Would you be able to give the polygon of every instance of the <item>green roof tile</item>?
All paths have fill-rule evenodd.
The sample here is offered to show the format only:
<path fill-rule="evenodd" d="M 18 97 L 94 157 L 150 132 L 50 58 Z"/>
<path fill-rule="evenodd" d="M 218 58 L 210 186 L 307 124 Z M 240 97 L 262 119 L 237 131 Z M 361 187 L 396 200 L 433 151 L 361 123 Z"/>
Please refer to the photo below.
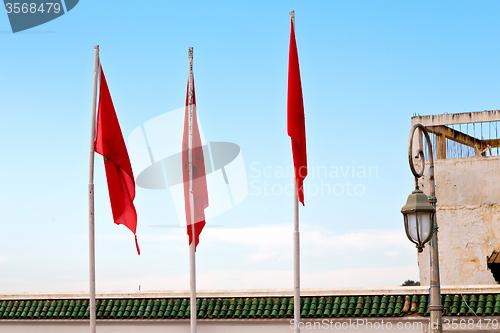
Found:
<path fill-rule="evenodd" d="M 56 303 L 53 305 L 54 309 L 52 313 L 52 318 L 57 318 L 58 315 L 62 307 L 60 303 L 62 301 L 53 301 Z M 30 311 L 32 310 L 28 310 L 28 317 L 30 317 Z"/>
<path fill-rule="evenodd" d="M 242 311 L 244 307 L 244 299 L 240 298 L 241 299 L 238 299 L 236 308 L 235 313 L 233 317 L 234 318 L 241 318 L 242 316 Z"/>
<path fill-rule="evenodd" d="M 451 296 L 450 295 L 446 295 L 443 305 L 443 315 L 448 315 L 451 310 L 452 300 Z"/>
<path fill-rule="evenodd" d="M 224 318 L 222 317 L 226 317 L 230 303 L 229 299 L 224 299 L 224 302 L 223 300 L 221 310 L 219 316 L 219 317 Z M 262 305 L 263 303 L 263 307 L 265 307 L 265 300 L 263 300 Z"/>
<path fill-rule="evenodd" d="M 179 319 L 185 318 L 184 317 L 185 313 L 187 309 L 188 303 L 186 299 L 182 299 L 182 301 L 180 301 L 180 306 L 178 306 L 178 310 L 175 317 Z M 144 313 L 144 317 L 149 318 L 151 309 L 151 301 L 149 301 L 147 305 Z"/>
<path fill-rule="evenodd" d="M 358 297 L 357 299 L 357 303 L 356 303 L 354 315 L 357 316 L 361 316 L 361 315 L 363 311 L 364 301 L 363 297 Z"/>
<path fill-rule="evenodd" d="M 17 303 L 17 307 L 15 304 L 15 308 L 11 311 L 14 312 L 14 317 L 20 317 L 21 314 L 24 307 L 24 301 L 20 301 L 22 302 L 15 302 Z"/>
<path fill-rule="evenodd" d="M 214 299 L 210 299 L 212 300 L 208 301 L 208 304 L 206 312 L 206 318 L 212 318 L 213 316 L 213 312 L 215 308 L 215 305 L 216 303 Z"/>
<path fill-rule="evenodd" d="M 326 299 L 325 306 L 323 314 L 324 317 L 330 317 L 333 307 L 333 303 L 334 301 L 333 297 L 329 297 Z"/>
<path fill-rule="evenodd" d="M 112 305 L 113 301 L 111 300 L 103 300 L 103 302 L 101 304 L 104 309 L 102 314 L 102 318 L 106 318 L 109 317 L 110 312 L 112 308 Z"/>
<path fill-rule="evenodd" d="M 273 318 L 277 318 L 278 316 L 281 304 L 281 302 L 279 298 L 276 298 L 272 307 L 271 313 L 271 317 Z"/>
<path fill-rule="evenodd" d="M 100 319 L 103 317 L 107 304 L 107 300 L 102 300 L 102 301 L 98 303 L 96 300 L 96 318 Z M 49 310 L 50 314 L 51 312 L 52 314 L 54 307 L 51 307 Z"/>
<path fill-rule="evenodd" d="M 228 309 L 226 315 L 226 317 L 230 318 L 234 316 L 237 303 L 236 299 L 232 299 L 229 304 Z"/>
<path fill-rule="evenodd" d="M 334 304 L 333 308 L 331 312 L 331 316 L 334 317 L 338 317 L 339 315 L 339 304 Z"/>
<path fill-rule="evenodd" d="M 311 303 L 307 317 L 315 317 L 317 308 L 317 304 L 318 304 L 317 298 L 312 298 Z"/>
<path fill-rule="evenodd" d="M 348 307 L 346 315 L 347 317 L 351 317 L 354 316 L 355 310 L 356 310 L 357 300 L 355 297 L 350 297 Z"/>
<path fill-rule="evenodd" d="M 478 306 L 475 312 L 476 314 L 476 315 L 480 316 L 483 315 L 484 308 L 483 306 L 483 302 L 478 302 Z"/>
<path fill-rule="evenodd" d="M 46 300 L 43 305 L 41 316 L 42 318 L 46 318 L 48 311 L 50 307 L 50 303 L 52 303 L 48 300 Z"/>
<path fill-rule="evenodd" d="M 393 316 L 394 309 L 395 305 L 394 297 L 392 295 L 389 300 L 388 307 L 387 305 L 386 315 L 389 316 Z"/>
<path fill-rule="evenodd" d="M 311 298 L 306 298 L 303 305 L 301 309 L 302 310 L 301 315 L 301 317 L 307 317 L 310 305 L 311 300 L 309 299 Z"/>
<path fill-rule="evenodd" d="M 258 300 L 257 298 L 253 298 L 252 301 L 248 315 L 249 318 L 255 318 L 258 307 Z"/>
<path fill-rule="evenodd" d="M 385 316 L 386 313 L 387 303 L 382 303 L 381 302 L 380 307 L 378 311 L 377 316 Z"/>
<path fill-rule="evenodd" d="M 460 299 L 458 295 L 455 295 L 453 299 L 453 303 L 452 305 L 450 314 L 453 315 L 457 315 L 458 311 L 459 311 Z"/>
<path fill-rule="evenodd" d="M 418 307 L 417 313 L 421 315 L 424 315 L 427 307 L 427 300 L 425 296 L 421 296 L 420 299 L 420 301 Z"/>
<path fill-rule="evenodd" d="M 305 318 L 352 317 L 376 316 L 381 317 L 412 315 L 429 316 L 428 298 L 426 294 L 396 296 L 386 295 L 360 296 L 331 296 L 309 297 L 305 296 L 301 298 L 301 316 Z M 256 297 L 252 298 L 197 298 L 198 318 L 205 319 L 218 318 L 223 319 L 270 318 L 293 318 L 293 297 Z M 188 320 L 190 316 L 190 303 L 188 298 L 152 298 L 140 299 L 129 298 L 125 299 L 96 299 L 96 314 L 99 319 L 183 319 Z M 21 299 L 19 300 L 0 300 L 0 320 L 11 319 L 27 320 L 38 319 L 50 319 L 81 320 L 89 318 L 89 300 L 81 299 L 49 300 L 39 300 Z M 441 298 L 443 303 L 443 315 L 448 316 L 460 315 L 465 316 L 500 316 L 500 299 L 499 294 L 474 294 L 454 295 L 443 294 Z"/>
<path fill-rule="evenodd" d="M 3 313 L 5 310 L 7 306 L 7 301 L 3 301 L 0 306 L 0 315 L 3 315 Z"/>
<path fill-rule="evenodd" d="M 279 309 L 278 316 L 280 318 L 282 318 L 286 316 L 286 313 L 288 305 L 288 298 L 282 298 L 281 300 L 281 304 Z"/>
<path fill-rule="evenodd" d="M 467 306 L 466 301 L 462 301 L 460 306 L 459 315 L 463 315 L 467 314 L 468 309 Z"/>
<path fill-rule="evenodd" d="M 294 311 L 294 302 L 293 298 L 289 298 L 288 301 L 288 306 L 286 314 L 286 317 L 293 317 Z"/>
<path fill-rule="evenodd" d="M 413 295 L 411 299 L 410 309 L 409 310 L 409 314 L 415 313 L 418 309 L 419 303 L 418 296 L 414 295 Z"/>
<path fill-rule="evenodd" d="M 13 305 L 12 301 L 9 301 L 6 306 L 3 313 L 2 317 L 5 318 L 7 318 L 9 315 L 12 308 L 12 303 Z"/>
<path fill-rule="evenodd" d="M 161 302 L 159 311 L 158 316 L 160 318 L 162 318 L 163 317 L 168 303 L 166 299 L 163 299 Z M 138 303 L 136 299 L 136 301 L 134 304 L 133 313 L 138 311 L 139 305 L 139 301 Z"/>
<path fill-rule="evenodd" d="M 167 302 L 166 306 L 164 311 L 163 318 L 170 318 L 170 315 L 174 306 L 175 302 L 175 300 L 173 299 L 169 299 Z M 141 304 L 140 304 L 137 316 L 139 316 L 139 312 L 141 311 L 142 301 Z"/>
<path fill-rule="evenodd" d="M 25 319 L 28 318 L 29 309 L 31 308 L 31 303 L 32 303 L 29 299 L 24 305 L 24 306 L 23 310 L 21 314 L 21 318 Z M 1 312 L 0 310 L 0 314 L 1 316 Z M 0 308 L 1 310 L 1 305 Z"/>
<path fill-rule="evenodd" d="M 73 319 L 76 319 L 78 315 L 79 310 L 81 306 L 81 300 L 78 300 L 72 309 L 72 312 L 71 312 L 69 317 Z M 42 310 L 42 317 L 43 315 L 43 308 Z"/>
<path fill-rule="evenodd" d="M 151 313 L 151 317 L 154 318 L 155 318 L 159 315 L 158 314 L 160 307 L 161 303 L 160 300 L 156 299 L 153 304 L 153 308 Z"/>
<path fill-rule="evenodd" d="M 219 318 L 221 307 L 222 309 L 222 301 L 219 299 L 217 299 L 216 302 L 212 315 L 213 318 Z"/>
<path fill-rule="evenodd" d="M 189 319 L 191 314 L 191 304 L 189 300 L 188 303 L 183 314 L 183 318 L 182 316 L 181 318 Z M 197 302 L 197 309 L 199 309 L 199 302 Z M 197 318 L 199 318 L 198 313 L 196 314 Z M 149 318 L 152 318 L 152 314 L 151 314 Z"/>
<path fill-rule="evenodd" d="M 88 300 L 84 300 L 81 305 L 80 310 L 78 314 L 78 318 L 85 318 L 85 315 L 86 313 L 89 309 L 89 302 Z"/>
<path fill-rule="evenodd" d="M 208 303 L 207 299 L 203 299 L 199 308 L 197 307 L 198 312 L 197 316 L 199 317 L 197 318 L 206 318 L 206 312 L 208 307 Z"/>
<path fill-rule="evenodd" d="M 114 300 L 112 304 L 112 306 L 110 314 L 109 313 L 110 318 L 116 318 L 117 315 L 119 311 L 120 301 L 118 300 Z"/>

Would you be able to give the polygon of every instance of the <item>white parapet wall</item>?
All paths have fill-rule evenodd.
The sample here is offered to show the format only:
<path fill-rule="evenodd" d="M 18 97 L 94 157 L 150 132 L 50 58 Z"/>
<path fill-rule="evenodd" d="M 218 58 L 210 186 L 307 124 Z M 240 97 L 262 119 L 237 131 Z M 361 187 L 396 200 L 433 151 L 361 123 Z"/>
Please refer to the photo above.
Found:
<path fill-rule="evenodd" d="M 457 159 L 443 159 L 435 160 L 435 171 L 437 206 L 437 220 L 439 228 L 438 239 L 441 285 L 472 285 L 493 284 L 497 283 L 487 265 L 487 257 L 491 255 L 494 250 L 500 250 L 500 157 L 473 157 Z M 429 285 L 429 272 L 430 268 L 429 248 L 427 244 L 423 251 L 418 258 L 421 285 Z M 421 181 L 422 189 L 425 193 L 429 194 L 428 170 L 424 173 L 425 180 Z"/>
<path fill-rule="evenodd" d="M 428 318 L 356 318 L 338 319 L 334 318 L 316 319 L 305 318 L 299 326 L 303 332 L 314 332 L 354 331 L 358 333 L 379 332 L 390 332 L 423 333 L 428 332 Z M 293 332 L 294 325 L 290 319 L 270 319 L 266 320 L 198 320 L 198 333 L 253 333 L 257 332 L 288 333 Z M 126 333 L 165 333 L 184 333 L 189 332 L 190 326 L 189 320 L 122 320 L 118 321 L 98 321 L 96 330 L 100 333 L 109 333 L 113 332 Z M 0 333 L 89 333 L 89 321 L 59 321 L 0 321 Z"/>

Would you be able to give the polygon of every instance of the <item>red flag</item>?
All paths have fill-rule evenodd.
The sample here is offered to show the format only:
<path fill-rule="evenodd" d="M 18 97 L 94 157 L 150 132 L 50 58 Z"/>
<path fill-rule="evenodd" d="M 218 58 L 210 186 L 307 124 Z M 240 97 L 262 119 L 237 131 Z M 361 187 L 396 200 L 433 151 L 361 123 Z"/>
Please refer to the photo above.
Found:
<path fill-rule="evenodd" d="M 193 239 L 193 229 L 192 224 L 194 223 L 194 228 L 195 250 L 199 242 L 199 236 L 205 224 L 205 218 L 204 209 L 208 207 L 208 195 L 205 171 L 204 157 L 200 135 L 197 123 L 196 105 L 194 83 L 194 77 L 190 75 L 188 82 L 186 101 L 184 129 L 182 147 L 182 155 L 183 173 L 185 208 L 187 225 L 187 233 L 189 236 L 189 244 L 191 244 Z M 192 105 L 192 183 L 194 218 L 194 222 L 191 219 L 191 205 L 189 193 L 190 186 L 189 169 L 189 113 L 190 105 Z"/>
<path fill-rule="evenodd" d="M 291 26 L 289 61 L 288 88 L 288 134 L 291 138 L 295 176 L 298 192 L 299 201 L 304 205 L 303 181 L 307 174 L 306 136 L 305 133 L 305 121 L 303 101 L 300 74 L 299 63 L 294 31 L 294 24 L 292 19 Z"/>
<path fill-rule="evenodd" d="M 113 217 L 115 223 L 124 225 L 134 233 L 138 254 L 140 254 L 136 233 L 137 220 L 137 216 L 133 201 L 135 197 L 135 182 L 128 154 L 119 124 L 110 94 L 103 71 L 101 66 L 100 73 L 100 92 L 97 121 L 97 131 L 95 143 L 95 151 L 103 156 Z"/>

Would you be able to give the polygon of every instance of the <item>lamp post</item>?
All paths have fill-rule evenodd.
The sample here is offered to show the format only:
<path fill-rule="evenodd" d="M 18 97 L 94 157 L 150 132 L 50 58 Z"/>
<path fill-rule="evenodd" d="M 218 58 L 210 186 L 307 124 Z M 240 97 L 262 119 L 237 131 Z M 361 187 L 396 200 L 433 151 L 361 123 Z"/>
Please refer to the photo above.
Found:
<path fill-rule="evenodd" d="M 434 170 L 434 165 L 431 141 L 428 133 L 424 126 L 420 124 L 415 124 L 410 133 L 408 148 L 408 157 L 411 171 L 415 177 L 415 189 L 409 197 L 406 204 L 401 211 L 404 217 L 405 229 L 407 236 L 416 246 L 419 252 L 422 252 L 425 243 L 430 240 L 430 303 L 429 307 L 430 311 L 430 327 L 432 333 L 442 333 L 442 310 L 440 288 L 438 247 L 436 212 L 435 208 L 436 204 Z M 418 183 L 418 179 L 423 176 L 425 165 L 424 151 L 419 148 L 416 152 L 415 157 L 418 157 L 422 164 L 421 169 L 417 172 L 413 160 L 414 157 L 412 153 L 414 134 L 418 128 L 424 135 L 427 143 L 429 159 L 429 178 L 431 182 L 430 195 L 429 199 L 419 188 Z"/>

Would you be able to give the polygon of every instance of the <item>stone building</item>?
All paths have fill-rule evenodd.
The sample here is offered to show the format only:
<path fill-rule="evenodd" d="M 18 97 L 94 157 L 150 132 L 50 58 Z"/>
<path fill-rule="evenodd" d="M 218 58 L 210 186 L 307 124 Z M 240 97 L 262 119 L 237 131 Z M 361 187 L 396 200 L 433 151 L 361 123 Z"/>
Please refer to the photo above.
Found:
<path fill-rule="evenodd" d="M 434 169 L 436 186 L 440 273 L 441 285 L 469 285 L 496 284 L 500 279 L 498 268 L 500 264 L 500 256 L 496 257 L 500 249 L 500 158 L 498 150 L 500 138 L 497 126 L 500 119 L 500 111 L 491 111 L 436 115 L 432 116 L 416 116 L 411 119 L 412 126 L 417 123 L 423 124 L 431 135 L 435 161 Z M 418 256 L 421 285 L 429 285 L 429 245 Z M 429 193 L 428 168 L 420 182 L 424 193 Z M 422 146 L 422 141 L 416 136 L 414 145 Z"/>

